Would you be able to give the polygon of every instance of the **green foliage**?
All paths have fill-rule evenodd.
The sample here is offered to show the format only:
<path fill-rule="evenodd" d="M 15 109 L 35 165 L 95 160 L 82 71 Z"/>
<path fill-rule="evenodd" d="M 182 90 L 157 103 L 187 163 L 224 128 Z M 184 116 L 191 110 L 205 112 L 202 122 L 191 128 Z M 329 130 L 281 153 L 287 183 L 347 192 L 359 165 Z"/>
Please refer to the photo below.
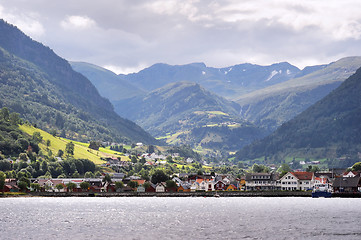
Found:
<path fill-rule="evenodd" d="M 267 166 L 263 165 L 255 164 L 252 166 L 252 171 L 255 173 L 269 172 L 270 170 Z"/>
<path fill-rule="evenodd" d="M 33 141 L 38 144 L 42 142 L 43 137 L 41 136 L 40 132 L 34 132 L 32 138 Z"/>
<path fill-rule="evenodd" d="M 28 188 L 28 183 L 24 181 L 19 181 L 17 185 L 20 189 L 22 191 L 26 191 Z"/>
<path fill-rule="evenodd" d="M 162 170 L 157 170 L 153 173 L 155 174 L 152 174 L 151 178 L 151 182 L 155 184 L 162 182 L 166 182 L 169 178 Z"/>
<path fill-rule="evenodd" d="M 177 186 L 176 182 L 175 182 L 172 180 L 167 180 L 166 183 L 166 188 L 177 188 Z"/>
<path fill-rule="evenodd" d="M 6 176 L 4 172 L 0 171 L 0 190 L 3 190 L 5 183 Z"/>
<path fill-rule="evenodd" d="M 264 139 L 242 149 L 236 155 L 236 159 L 241 160 L 254 159 L 258 157 L 267 156 L 288 155 L 294 156 L 298 153 L 310 157 L 317 156 L 334 158 L 342 156 L 353 156 L 357 154 L 361 145 L 361 110 L 360 106 L 361 98 L 361 68 L 356 73 L 343 82 L 339 87 L 324 98 L 293 119 L 285 123 L 272 134 Z"/>
<path fill-rule="evenodd" d="M 10 110 L 19 113 L 21 118 L 36 125 L 40 128 L 46 130 L 55 130 L 70 138 L 86 141 L 96 138 L 106 141 L 112 141 L 125 142 L 130 140 L 152 143 L 157 141 L 134 123 L 120 117 L 113 111 L 113 107 L 108 100 L 100 96 L 98 92 L 88 79 L 73 70 L 67 61 L 59 57 L 50 49 L 31 39 L 14 27 L 0 19 L 0 29 L 1 33 L 0 44 L 0 107 L 5 106 Z M 16 117 L 12 118 L 4 109 L 0 115 L 7 120 L 16 121 Z"/>
<path fill-rule="evenodd" d="M 355 163 L 352 167 L 352 170 L 355 171 L 361 171 L 361 162 L 359 162 Z"/>
<path fill-rule="evenodd" d="M 88 190 L 89 186 L 90 188 L 90 183 L 85 181 L 81 182 L 80 185 L 81 189 L 86 190 Z"/>
<path fill-rule="evenodd" d="M 138 186 L 138 182 L 134 181 L 130 181 L 128 184 L 129 187 L 133 188 L 137 188 Z"/>
<path fill-rule="evenodd" d="M 9 112 L 8 108 L 2 108 L 0 111 L 4 115 L 0 121 L 0 152 L 6 156 L 14 156 L 18 157 L 20 153 L 24 153 L 27 149 L 37 153 L 39 151 L 39 147 L 37 143 L 31 138 L 20 130 L 17 124 L 12 124 L 12 122 L 8 120 L 7 122 L 5 119 Z M 2 109 L 6 109 L 5 111 Z"/>
<path fill-rule="evenodd" d="M 72 142 L 70 142 L 66 144 L 65 152 L 67 157 L 73 156 L 74 154 L 74 143 Z"/>
<path fill-rule="evenodd" d="M 64 188 L 63 184 L 60 183 L 56 185 L 55 188 L 59 191 Z"/>
<path fill-rule="evenodd" d="M 115 185 L 116 189 L 120 189 L 124 188 L 124 183 L 122 181 L 119 181 L 115 182 Z"/>
<path fill-rule="evenodd" d="M 74 183 L 72 182 L 68 182 L 70 183 L 66 184 L 67 189 L 71 192 L 74 190 L 72 189 L 74 189 L 78 186 Z"/>
<path fill-rule="evenodd" d="M 94 141 L 90 141 L 88 148 L 95 150 L 99 150 L 100 145 L 101 146 L 100 142 Z"/>
<path fill-rule="evenodd" d="M 111 176 L 108 174 L 106 174 L 103 179 L 102 181 L 105 183 L 110 183 L 108 184 L 112 183 Z"/>
<path fill-rule="evenodd" d="M 37 183 L 31 183 L 30 186 L 31 189 L 34 189 L 32 190 L 38 192 L 40 189 L 40 185 Z"/>

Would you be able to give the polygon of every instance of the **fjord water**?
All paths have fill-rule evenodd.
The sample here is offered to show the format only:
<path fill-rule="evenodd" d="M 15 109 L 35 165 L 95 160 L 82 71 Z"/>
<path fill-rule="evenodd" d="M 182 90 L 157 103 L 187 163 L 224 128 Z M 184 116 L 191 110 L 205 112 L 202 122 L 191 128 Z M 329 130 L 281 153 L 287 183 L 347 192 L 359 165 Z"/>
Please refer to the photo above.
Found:
<path fill-rule="evenodd" d="M 359 217 L 361 213 L 361 199 L 348 199 L 276 198 L 244 198 L 240 197 L 228 198 L 159 198 L 155 197 L 143 198 L 133 197 L 127 198 L 6 198 L 0 199 L 1 212 L 0 219 L 0 239 L 145 239 L 309 239 L 361 239 L 361 229 L 359 223 Z"/>

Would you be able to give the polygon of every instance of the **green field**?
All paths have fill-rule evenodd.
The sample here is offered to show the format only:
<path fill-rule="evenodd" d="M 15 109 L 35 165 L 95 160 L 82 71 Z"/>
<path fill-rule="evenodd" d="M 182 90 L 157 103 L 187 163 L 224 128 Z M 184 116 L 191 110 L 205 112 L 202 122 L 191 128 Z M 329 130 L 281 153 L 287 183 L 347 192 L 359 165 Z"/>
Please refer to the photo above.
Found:
<path fill-rule="evenodd" d="M 55 156 L 60 149 L 65 151 L 66 144 L 72 141 L 74 144 L 74 158 L 81 159 L 88 159 L 97 164 L 101 164 L 106 162 L 100 159 L 102 158 L 109 157 L 120 157 L 124 161 L 129 161 L 128 157 L 123 156 L 123 154 L 109 149 L 104 148 L 100 148 L 99 151 L 94 150 L 88 148 L 89 143 L 84 143 L 70 140 L 64 138 L 56 137 L 40 129 L 35 128 L 35 127 L 23 124 L 20 127 L 21 130 L 30 135 L 31 135 L 35 132 L 40 132 L 41 136 L 43 137 L 43 141 L 39 145 L 42 151 L 45 153 L 50 149 Z M 50 145 L 48 148 L 45 143 L 48 140 L 50 140 Z"/>

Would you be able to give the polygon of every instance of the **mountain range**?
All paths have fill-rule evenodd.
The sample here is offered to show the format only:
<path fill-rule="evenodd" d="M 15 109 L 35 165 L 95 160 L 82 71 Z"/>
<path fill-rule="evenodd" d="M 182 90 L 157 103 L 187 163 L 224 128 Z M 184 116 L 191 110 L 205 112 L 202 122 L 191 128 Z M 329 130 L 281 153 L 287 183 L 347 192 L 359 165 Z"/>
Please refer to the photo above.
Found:
<path fill-rule="evenodd" d="M 110 99 L 119 115 L 133 120 L 154 136 L 165 139 L 167 143 L 174 144 L 186 143 L 195 146 L 206 146 L 221 149 L 238 149 L 248 143 L 271 133 L 283 123 L 291 119 L 335 89 L 361 65 L 361 57 L 348 57 L 329 64 L 306 67 L 302 70 L 286 62 L 263 66 L 245 63 L 224 68 L 211 68 L 202 63 L 196 63 L 172 66 L 165 64 L 156 64 L 137 73 L 116 76 L 114 73 L 108 78 L 109 73 L 103 74 L 108 71 L 92 64 L 71 62 L 72 66 L 90 79 L 94 84 L 99 86 L 102 95 Z M 113 94 L 113 89 L 118 89 L 123 94 Z M 235 126 L 245 126 L 248 130 L 244 131 Z M 223 114 L 207 114 L 215 111 Z M 228 137 L 233 135 L 238 137 Z"/>
<path fill-rule="evenodd" d="M 265 138 L 242 149 L 236 154 L 236 158 L 240 160 L 245 159 L 252 159 L 260 157 L 279 156 L 280 159 L 288 155 L 295 156 L 296 152 L 298 156 L 324 158 L 326 157 L 333 158 L 345 156 L 353 158 L 355 162 L 359 161 L 359 150 L 361 146 L 361 79 L 361 67 L 357 72 L 350 77 L 337 88 L 325 97 L 291 120 L 285 123 L 273 133 Z"/>
<path fill-rule="evenodd" d="M 81 74 L 73 70 L 67 61 L 57 55 L 49 48 L 31 39 L 14 26 L 13 26 L 0 19 L 0 101 L 0 107 L 7 107 L 12 111 L 18 112 L 23 119 L 32 123 L 45 130 L 53 130 L 66 137 L 84 141 L 95 140 L 129 142 L 141 141 L 147 143 L 156 143 L 155 139 L 136 124 L 120 117 L 114 112 L 112 104 L 105 98 L 100 95 L 92 83 Z"/>
<path fill-rule="evenodd" d="M 307 67 L 303 72 L 307 72 L 307 74 L 264 88 L 240 96 L 236 101 L 241 107 L 240 116 L 263 128 L 273 131 L 283 123 L 291 119 L 328 94 L 334 89 L 338 87 L 341 83 L 356 71 L 361 65 L 361 57 L 347 57 L 326 65 L 316 66 L 311 71 L 307 71 Z"/>

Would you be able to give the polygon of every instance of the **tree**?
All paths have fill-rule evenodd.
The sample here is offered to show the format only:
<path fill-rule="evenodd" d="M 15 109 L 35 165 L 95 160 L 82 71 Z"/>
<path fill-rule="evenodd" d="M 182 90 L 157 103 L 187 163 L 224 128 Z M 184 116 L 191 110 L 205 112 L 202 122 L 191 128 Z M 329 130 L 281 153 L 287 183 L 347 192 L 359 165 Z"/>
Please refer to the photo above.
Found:
<path fill-rule="evenodd" d="M 352 167 L 352 170 L 355 171 L 361 171 L 361 162 L 359 162 L 355 163 Z"/>
<path fill-rule="evenodd" d="M 14 112 L 10 114 L 9 119 L 9 120 L 12 125 L 16 125 L 20 123 L 19 113 L 16 113 Z"/>
<path fill-rule="evenodd" d="M 174 163 L 173 159 L 171 155 L 169 155 L 166 157 L 166 161 L 169 163 Z"/>
<path fill-rule="evenodd" d="M 72 141 L 66 144 L 65 152 L 67 156 L 68 157 L 75 155 L 74 154 L 74 144 Z"/>
<path fill-rule="evenodd" d="M 0 119 L 3 119 L 5 121 L 9 121 L 9 117 L 10 117 L 9 111 L 7 107 L 3 107 L 0 111 Z"/>
<path fill-rule="evenodd" d="M 137 159 L 133 154 L 131 157 L 131 162 L 133 163 L 137 163 Z"/>
<path fill-rule="evenodd" d="M 57 155 L 58 157 L 62 157 L 64 153 L 64 151 L 60 149 L 59 148 Z"/>
<path fill-rule="evenodd" d="M 51 129 L 49 133 L 53 136 L 56 137 L 57 133 L 56 129 Z"/>
<path fill-rule="evenodd" d="M 156 170 L 154 174 L 152 175 L 151 179 L 152 183 L 156 184 L 158 183 L 167 181 L 170 178 L 161 170 Z"/>
<path fill-rule="evenodd" d="M 26 191 L 28 187 L 28 186 L 27 182 L 23 181 L 19 181 L 18 184 L 17 184 L 21 191 Z"/>
<path fill-rule="evenodd" d="M 94 178 L 94 174 L 92 172 L 88 171 L 84 174 L 84 178 Z"/>
<path fill-rule="evenodd" d="M 2 192 L 4 192 L 4 188 L 6 176 L 4 173 L 5 172 L 0 171 L 0 188 Z"/>
<path fill-rule="evenodd" d="M 59 193 L 60 191 L 60 190 L 64 188 L 64 185 L 60 183 L 55 186 L 55 187 L 58 191 Z"/>
<path fill-rule="evenodd" d="M 129 187 L 133 188 L 137 188 L 138 186 L 138 182 L 134 181 L 130 181 L 128 184 Z"/>
<path fill-rule="evenodd" d="M 145 182 L 143 185 L 144 188 L 147 189 L 152 185 L 148 182 Z"/>
<path fill-rule="evenodd" d="M 88 190 L 89 186 L 90 188 L 90 184 L 91 183 L 87 182 L 84 181 L 80 183 L 80 186 L 82 190 Z"/>
<path fill-rule="evenodd" d="M 32 136 L 32 140 L 37 144 L 41 143 L 41 142 L 43 138 L 40 133 L 41 132 L 34 132 Z"/>
<path fill-rule="evenodd" d="M 48 148 L 51 144 L 51 142 L 48 138 L 46 141 L 46 145 Z"/>
<path fill-rule="evenodd" d="M 19 159 L 23 161 L 27 161 L 28 159 L 28 157 L 26 153 L 20 153 L 19 155 Z"/>
<path fill-rule="evenodd" d="M 71 182 L 67 183 L 69 184 L 66 184 L 68 190 L 72 192 L 77 186 L 75 183 Z"/>
<path fill-rule="evenodd" d="M 292 171 L 292 170 L 288 164 L 284 163 L 283 163 L 277 171 L 280 172 L 280 177 L 284 176 L 285 174 Z"/>
<path fill-rule="evenodd" d="M 95 150 L 99 150 L 99 147 L 102 145 L 98 142 L 94 141 L 90 141 L 90 143 L 88 147 L 89 148 Z"/>
<path fill-rule="evenodd" d="M 30 185 L 31 189 L 32 189 L 37 192 L 40 190 L 40 185 L 37 183 L 31 183 Z"/>
<path fill-rule="evenodd" d="M 176 188 L 177 186 L 176 182 L 172 180 L 167 180 L 166 183 L 166 188 Z"/>
<path fill-rule="evenodd" d="M 124 183 L 122 181 L 119 181 L 115 182 L 115 185 L 116 189 L 120 189 L 124 188 Z"/>
<path fill-rule="evenodd" d="M 72 175 L 73 178 L 79 178 L 80 176 L 79 172 L 76 170 Z"/>
<path fill-rule="evenodd" d="M 112 183 L 112 182 L 111 178 L 109 174 L 106 174 L 103 179 L 102 181 L 105 183 L 109 183 L 108 184 Z"/>

